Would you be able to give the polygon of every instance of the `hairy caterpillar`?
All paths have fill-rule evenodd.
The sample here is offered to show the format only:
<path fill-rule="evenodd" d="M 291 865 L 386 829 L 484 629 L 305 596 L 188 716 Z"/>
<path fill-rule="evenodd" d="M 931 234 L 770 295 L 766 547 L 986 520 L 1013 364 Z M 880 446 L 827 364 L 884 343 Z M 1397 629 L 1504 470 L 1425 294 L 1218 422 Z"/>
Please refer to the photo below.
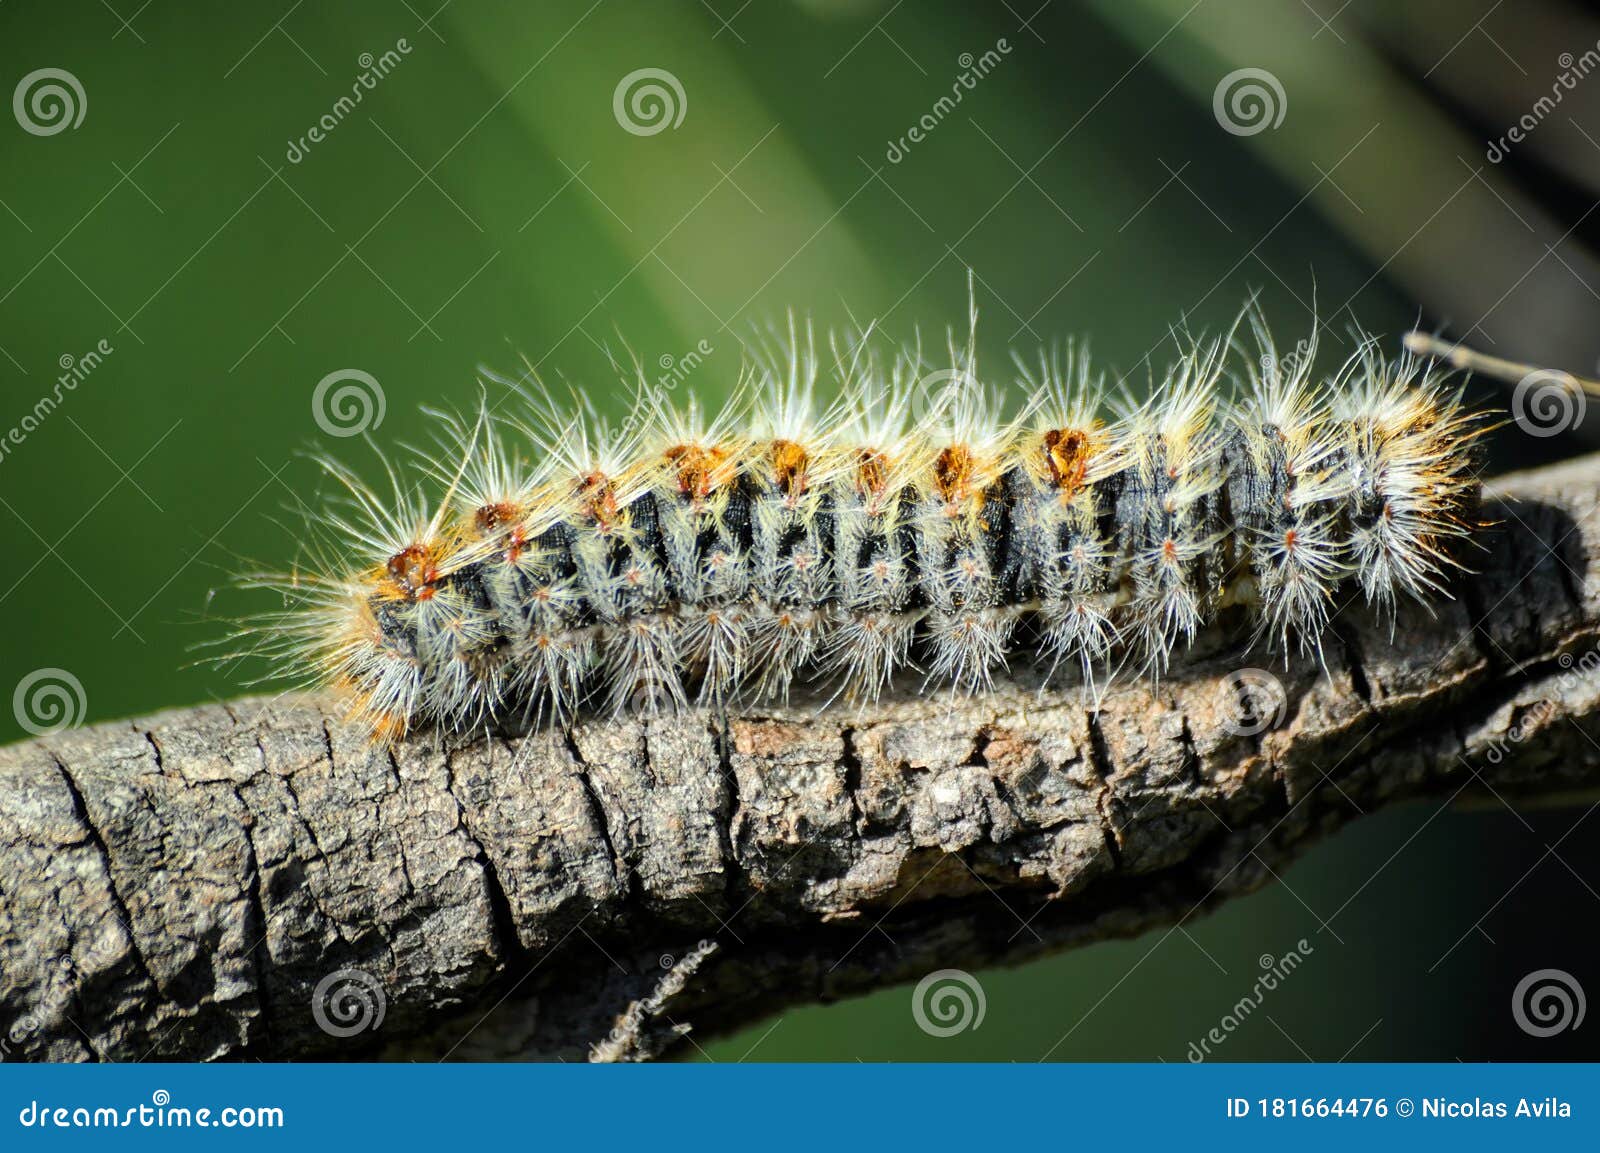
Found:
<path fill-rule="evenodd" d="M 1283 359 L 1254 309 L 1252 356 L 1233 337 L 1191 341 L 1145 402 L 1106 401 L 1104 379 L 1070 346 L 1021 369 L 1022 410 L 1008 417 L 977 371 L 973 341 L 951 345 L 949 367 L 931 373 L 918 347 L 880 358 L 867 335 L 828 343 L 841 396 L 824 412 L 814 397 L 824 365 L 808 328 L 748 369 L 737 400 L 716 417 L 638 378 L 637 417 L 616 428 L 583 411 L 564 412 L 540 391 L 517 418 L 443 416 L 435 503 L 389 468 L 391 497 L 382 497 L 342 463 L 323 462 L 345 494 L 322 518 L 333 539 L 302 572 L 253 579 L 286 594 L 287 609 L 247 625 L 286 666 L 343 690 L 355 719 L 382 740 L 424 725 L 450 730 L 567 719 L 581 708 L 648 711 L 748 697 L 785 698 L 797 680 L 819 681 L 850 700 L 871 701 L 906 674 L 978 693 L 1020 652 L 1093 687 L 1126 661 L 1155 676 L 1226 605 L 1248 605 L 1257 641 L 1315 652 L 1344 589 L 1392 613 L 1397 599 L 1442 596 L 1461 542 L 1477 528 L 1476 446 L 1485 428 L 1428 362 L 1408 353 L 1390 361 L 1366 338 L 1334 374 L 1316 377 L 1314 337 Z"/>

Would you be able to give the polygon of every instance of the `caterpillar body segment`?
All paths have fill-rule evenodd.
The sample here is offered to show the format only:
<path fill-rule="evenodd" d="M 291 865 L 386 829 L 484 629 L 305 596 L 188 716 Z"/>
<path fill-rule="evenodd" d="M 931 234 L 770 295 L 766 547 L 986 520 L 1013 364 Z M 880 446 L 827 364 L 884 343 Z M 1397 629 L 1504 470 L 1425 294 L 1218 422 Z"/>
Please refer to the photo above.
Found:
<path fill-rule="evenodd" d="M 640 622 L 626 648 L 618 650 L 612 702 L 621 707 L 629 694 L 643 694 L 650 710 L 685 699 L 683 679 L 675 666 L 678 659 L 699 664 L 708 670 L 701 683 L 701 699 L 720 703 L 728 689 L 742 678 L 748 648 L 749 618 L 748 510 L 740 493 L 740 459 L 748 448 L 717 420 L 708 425 L 699 402 L 691 395 L 680 414 L 659 403 L 646 459 L 656 473 L 648 490 L 656 499 L 638 502 L 655 531 L 642 551 L 648 554 L 654 544 L 664 558 L 662 596 L 650 620 Z M 644 656 L 645 662 L 631 676 L 628 663 Z"/>
<path fill-rule="evenodd" d="M 1301 354 L 1286 361 L 1280 356 L 1259 316 L 1252 317 L 1258 355 L 1249 362 L 1246 388 L 1239 399 L 1224 448 L 1228 505 L 1236 540 L 1235 554 L 1245 559 L 1240 583 L 1248 582 L 1258 606 L 1257 625 L 1284 652 L 1293 644 L 1312 650 L 1330 618 L 1346 564 L 1346 533 L 1340 517 L 1344 478 L 1337 468 L 1347 432 L 1329 413 L 1327 401 L 1311 375 L 1317 346 L 1315 331 L 1301 347 Z"/>
<path fill-rule="evenodd" d="M 426 725 L 459 732 L 500 724 L 565 723 L 581 708 L 642 712 L 786 697 L 798 683 L 818 683 L 847 701 L 870 702 L 908 676 L 981 694 L 1010 662 L 1029 660 L 1095 694 L 1123 661 L 1168 676 L 1186 645 L 1228 605 L 1247 605 L 1256 639 L 1278 651 L 1315 651 L 1339 604 L 1355 595 L 1392 614 L 1397 598 L 1440 597 L 1478 523 L 1475 466 L 1482 423 L 1429 365 L 1409 356 L 1388 362 L 1367 344 L 1328 380 L 1314 375 L 1314 339 L 1281 360 L 1257 315 L 1254 355 L 1238 368 L 1232 340 L 1193 342 L 1144 402 L 1107 415 L 1103 383 L 1079 348 L 1045 356 L 1021 374 L 1022 410 L 1008 417 L 1000 394 L 979 376 L 970 341 L 932 374 L 915 347 L 884 364 L 863 339 L 831 346 L 840 399 L 824 410 L 815 399 L 823 368 L 809 331 L 797 331 L 741 384 L 740 400 L 719 414 L 640 383 L 639 420 L 612 429 L 589 413 L 564 414 L 542 394 L 516 419 L 442 417 L 438 505 L 424 507 L 391 472 L 392 497 L 381 497 L 341 464 L 327 465 L 345 497 L 320 518 L 339 545 L 315 549 L 305 572 L 256 579 L 285 593 L 291 607 L 246 627 L 283 666 L 343 691 L 355 718 L 380 740 Z"/>
<path fill-rule="evenodd" d="M 919 585 L 926 610 L 923 623 L 928 643 L 928 677 L 973 693 L 989 688 L 996 669 L 1001 666 L 1021 608 L 1005 581 L 1007 545 L 1011 532 L 1004 482 L 1009 466 L 1013 430 L 999 417 L 1000 397 L 987 392 L 977 379 L 969 353 L 957 357 L 957 365 L 935 395 L 928 434 L 930 458 L 917 485 L 913 517 Z"/>
<path fill-rule="evenodd" d="M 750 512 L 752 599 L 752 641 L 762 654 L 755 689 L 763 699 L 786 698 L 795 679 L 825 651 L 835 620 L 830 608 L 835 594 L 832 542 L 835 512 L 827 481 L 833 463 L 832 426 L 822 422 L 816 410 L 815 391 L 818 363 L 809 326 L 802 341 L 791 318 L 787 348 L 764 374 L 768 379 L 751 424 L 753 436 L 745 485 Z"/>
<path fill-rule="evenodd" d="M 862 377 L 852 377 L 843 395 L 832 443 L 833 466 L 827 488 L 832 514 L 832 571 L 837 586 L 833 609 L 834 625 L 819 666 L 850 700 L 873 700 L 888 688 L 896 671 L 910 662 L 913 637 L 926 612 L 918 596 L 919 573 L 915 523 L 918 479 L 932 466 L 931 454 L 922 439 L 909 435 L 914 369 L 920 358 L 913 356 L 898 360 L 886 381 L 870 370 Z"/>
<path fill-rule="evenodd" d="M 1223 440 L 1216 418 L 1225 345 L 1221 341 L 1193 349 L 1144 408 L 1127 418 L 1129 470 L 1118 499 L 1117 522 L 1129 558 L 1130 614 L 1146 668 L 1155 675 L 1166 671 L 1174 648 L 1191 640 L 1219 603 L 1229 568 L 1227 524 L 1219 503 L 1225 479 L 1221 455 Z"/>
<path fill-rule="evenodd" d="M 1024 384 L 1039 401 L 1031 426 L 1018 437 L 1011 476 L 1012 554 L 1019 599 L 1036 606 L 1042 655 L 1053 671 L 1063 660 L 1077 665 L 1085 685 L 1094 686 L 1096 670 L 1108 665 L 1118 633 L 1113 617 L 1117 605 L 1120 541 L 1114 516 L 1129 460 L 1124 431 L 1102 421 L 1104 383 L 1091 373 L 1087 355 L 1070 348 L 1063 355 L 1041 357 L 1037 376 L 1024 371 Z"/>
<path fill-rule="evenodd" d="M 1424 604 L 1443 593 L 1451 570 L 1463 570 L 1459 546 L 1480 527 L 1474 515 L 1479 495 L 1480 440 L 1486 429 L 1480 417 L 1461 406 L 1459 390 L 1451 391 L 1430 363 L 1408 352 L 1393 360 L 1383 357 L 1369 340 L 1348 363 L 1337 388 L 1336 421 L 1344 432 L 1341 489 L 1346 495 L 1350 560 L 1368 602 L 1392 612 L 1401 593 Z"/>

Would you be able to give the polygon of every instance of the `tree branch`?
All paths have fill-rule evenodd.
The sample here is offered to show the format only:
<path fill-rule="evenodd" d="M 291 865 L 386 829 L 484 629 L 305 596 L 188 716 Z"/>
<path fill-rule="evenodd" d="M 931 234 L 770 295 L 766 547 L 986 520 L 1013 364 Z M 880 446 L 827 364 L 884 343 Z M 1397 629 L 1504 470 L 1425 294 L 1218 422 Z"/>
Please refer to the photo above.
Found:
<path fill-rule="evenodd" d="M 1548 798 L 1600 784 L 1600 590 L 1591 574 L 1600 550 L 1600 456 L 1494 483 L 1481 570 L 1433 615 L 1405 606 L 1393 633 L 1351 605 L 1337 619 L 1324 670 L 1309 658 L 1276 670 L 1286 708 L 1277 726 L 1242 735 L 1237 669 L 1267 658 L 1240 652 L 1225 621 L 1177 676 L 1155 687 L 1125 674 L 1093 715 L 1074 688 L 1042 691 L 1029 670 L 973 701 L 907 691 L 868 709 L 746 708 L 724 726 L 703 710 L 657 719 L 589 719 L 562 733 L 443 747 L 429 738 L 374 752 L 338 725 L 323 698 L 249 699 L 74 730 L 0 750 L 0 1031 L 11 1053 L 35 1059 L 280 1058 L 383 1056 L 646 1058 L 669 1052 L 688 1030 L 725 1031 L 794 1003 L 836 999 L 952 966 L 991 966 L 1183 919 L 1266 882 L 1287 861 L 1355 815 L 1414 796 Z"/>

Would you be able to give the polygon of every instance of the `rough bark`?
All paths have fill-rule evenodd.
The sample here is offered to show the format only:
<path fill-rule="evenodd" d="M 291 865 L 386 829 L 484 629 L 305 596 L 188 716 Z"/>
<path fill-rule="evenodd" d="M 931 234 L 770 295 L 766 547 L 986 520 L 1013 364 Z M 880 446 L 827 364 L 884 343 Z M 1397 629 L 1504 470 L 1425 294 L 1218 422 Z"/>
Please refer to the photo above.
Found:
<path fill-rule="evenodd" d="M 1359 814 L 1415 796 L 1545 798 L 1600 785 L 1599 524 L 1600 456 L 1491 484 L 1479 571 L 1433 614 L 1403 606 L 1395 630 L 1348 605 L 1323 655 L 1274 669 L 1286 703 L 1280 724 L 1246 736 L 1234 671 L 1268 661 L 1236 644 L 1240 622 L 1223 621 L 1181 671 L 1158 686 L 1124 675 L 1092 713 L 1076 688 L 1044 691 L 1028 669 L 976 700 L 908 692 L 868 709 L 748 708 L 724 723 L 703 711 L 656 719 L 588 719 L 568 732 L 444 745 L 426 738 L 375 751 L 340 727 L 323 698 L 249 699 L 74 730 L 0 750 L 0 1027 L 11 1056 L 61 1060 L 361 1057 L 647 1058 L 670 1052 L 689 1028 L 716 1033 L 798 1002 L 830 1000 L 948 968 L 1001 964 L 1186 918 L 1267 882 L 1308 845 Z"/>

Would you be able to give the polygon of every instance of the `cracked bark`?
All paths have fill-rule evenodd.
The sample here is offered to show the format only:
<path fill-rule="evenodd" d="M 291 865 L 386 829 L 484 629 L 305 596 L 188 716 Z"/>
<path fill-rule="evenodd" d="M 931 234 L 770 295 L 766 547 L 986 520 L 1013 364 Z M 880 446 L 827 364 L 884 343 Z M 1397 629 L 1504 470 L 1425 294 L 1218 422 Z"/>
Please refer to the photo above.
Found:
<path fill-rule="evenodd" d="M 832 1000 L 946 968 L 997 965 L 1186 918 L 1268 882 L 1288 861 L 1359 813 L 1417 796 L 1550 798 L 1600 785 L 1600 585 L 1592 575 L 1600 549 L 1600 456 L 1493 483 L 1481 570 L 1433 615 L 1405 606 L 1394 629 L 1347 607 L 1321 667 L 1307 659 L 1276 670 L 1287 704 L 1278 726 L 1242 737 L 1229 673 L 1268 659 L 1239 651 L 1226 621 L 1159 687 L 1124 678 L 1091 715 L 1074 689 L 1042 692 L 1026 669 L 979 700 L 906 693 L 864 711 L 746 708 L 724 725 L 703 711 L 650 720 L 587 719 L 569 732 L 444 747 L 426 738 L 375 752 L 339 726 L 322 698 L 248 699 L 65 732 L 0 750 L 0 1036 L 11 1055 L 50 1060 L 362 1057 L 646 1058 L 670 1053 L 689 1029 L 718 1033 L 796 1003 Z M 382 1026 L 339 1038 L 319 1027 L 312 1005 L 318 985 L 340 970 L 360 970 L 385 1002 Z"/>

